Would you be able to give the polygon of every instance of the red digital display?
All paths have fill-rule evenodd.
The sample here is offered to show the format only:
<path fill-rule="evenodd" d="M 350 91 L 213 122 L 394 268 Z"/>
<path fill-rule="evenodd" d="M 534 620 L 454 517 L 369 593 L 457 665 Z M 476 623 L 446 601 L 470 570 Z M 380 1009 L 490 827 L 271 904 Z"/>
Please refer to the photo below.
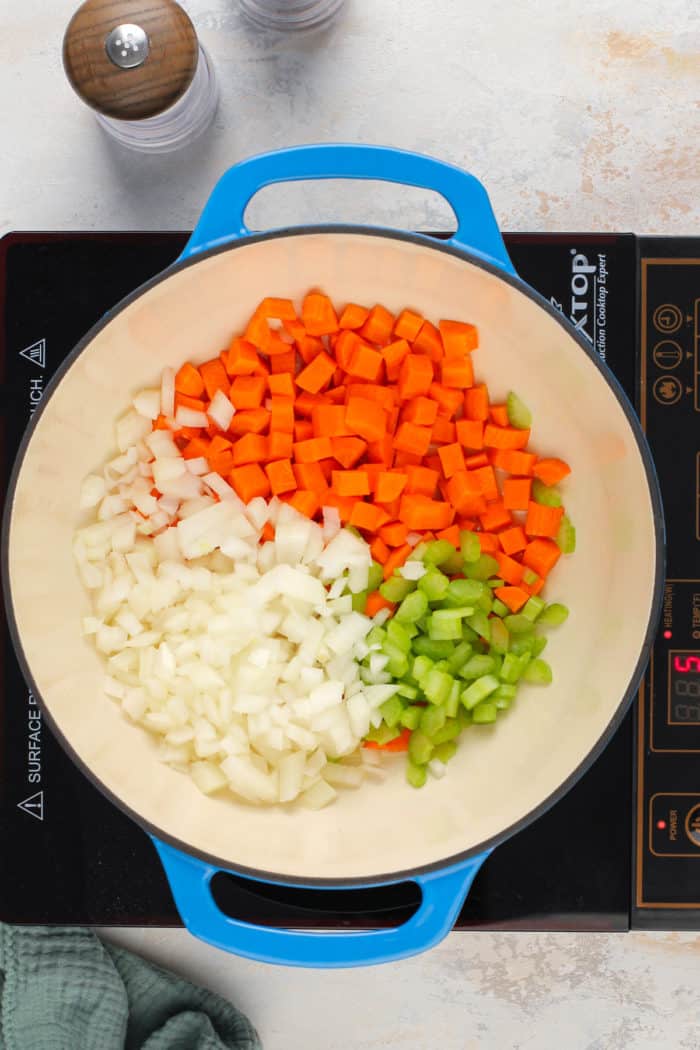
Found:
<path fill-rule="evenodd" d="M 700 724 L 700 653 L 671 653 L 672 659 L 670 670 L 670 712 L 671 720 L 675 723 L 685 723 Z"/>
<path fill-rule="evenodd" d="M 674 670 L 682 674 L 691 673 L 700 673 L 700 656 L 694 655 L 682 656 L 676 655 L 674 658 Z"/>

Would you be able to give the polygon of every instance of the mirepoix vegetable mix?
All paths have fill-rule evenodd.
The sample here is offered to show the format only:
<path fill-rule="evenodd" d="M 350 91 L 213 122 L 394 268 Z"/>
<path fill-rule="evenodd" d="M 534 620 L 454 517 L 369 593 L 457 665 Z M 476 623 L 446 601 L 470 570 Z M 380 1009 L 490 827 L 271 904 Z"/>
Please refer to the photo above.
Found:
<path fill-rule="evenodd" d="M 545 583 L 561 555 L 575 549 L 575 528 L 565 513 L 563 485 L 570 468 L 560 459 L 528 451 L 532 413 L 514 392 L 494 405 L 485 384 L 475 382 L 471 356 L 479 342 L 473 324 L 442 319 L 437 326 L 409 308 L 395 316 L 382 306 L 345 305 L 339 315 L 328 296 L 312 290 L 299 306 L 286 299 L 266 298 L 217 358 L 165 369 L 152 389 L 141 390 L 116 425 L 117 455 L 84 481 L 80 501 L 86 520 L 75 535 L 74 556 L 93 605 L 82 626 L 106 661 L 105 693 L 120 703 L 127 716 L 158 736 L 161 759 L 192 777 L 202 792 L 224 792 L 254 804 L 301 803 L 318 809 L 369 775 L 381 780 L 388 761 L 381 752 L 406 752 L 408 782 L 415 787 L 444 774 L 464 729 L 475 735 L 509 711 L 522 685 L 546 685 L 552 680 L 543 628 L 558 627 L 569 615 L 565 605 L 543 598 Z"/>

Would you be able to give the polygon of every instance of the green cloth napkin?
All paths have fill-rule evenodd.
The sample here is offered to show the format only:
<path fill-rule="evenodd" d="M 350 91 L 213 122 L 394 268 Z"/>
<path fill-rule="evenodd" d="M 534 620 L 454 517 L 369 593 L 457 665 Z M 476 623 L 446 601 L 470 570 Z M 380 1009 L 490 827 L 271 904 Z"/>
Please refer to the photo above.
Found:
<path fill-rule="evenodd" d="M 0 1050 L 191 1050 L 261 1050 L 257 1033 L 245 1016 L 225 1000 L 143 960 L 124 949 L 101 942 L 89 929 L 68 927 L 23 927 L 0 924 Z"/>

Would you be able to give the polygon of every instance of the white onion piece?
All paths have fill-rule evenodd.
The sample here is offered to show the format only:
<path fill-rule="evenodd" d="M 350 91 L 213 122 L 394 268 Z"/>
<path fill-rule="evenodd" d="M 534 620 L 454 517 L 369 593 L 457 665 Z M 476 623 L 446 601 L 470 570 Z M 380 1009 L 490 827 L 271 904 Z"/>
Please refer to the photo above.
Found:
<path fill-rule="evenodd" d="M 175 374 L 173 368 L 164 368 L 161 377 L 161 406 L 160 411 L 166 418 L 171 419 L 175 414 Z"/>
<path fill-rule="evenodd" d="M 149 420 L 153 420 L 157 418 L 161 411 L 161 391 L 157 389 L 146 389 L 139 392 L 133 399 L 133 404 L 138 414 Z"/>
<path fill-rule="evenodd" d="M 217 390 L 207 410 L 207 414 L 214 424 L 223 431 L 227 431 L 235 413 L 235 408 L 230 400 L 221 390 Z"/>
<path fill-rule="evenodd" d="M 94 475 L 88 475 L 82 483 L 80 493 L 80 499 L 79 503 L 80 509 L 89 509 L 95 507 L 102 500 L 106 493 L 106 483 L 104 478 Z"/>
<path fill-rule="evenodd" d="M 185 406 L 181 406 L 176 409 L 174 420 L 177 427 L 182 427 L 203 428 L 207 426 L 209 421 L 205 413 Z"/>

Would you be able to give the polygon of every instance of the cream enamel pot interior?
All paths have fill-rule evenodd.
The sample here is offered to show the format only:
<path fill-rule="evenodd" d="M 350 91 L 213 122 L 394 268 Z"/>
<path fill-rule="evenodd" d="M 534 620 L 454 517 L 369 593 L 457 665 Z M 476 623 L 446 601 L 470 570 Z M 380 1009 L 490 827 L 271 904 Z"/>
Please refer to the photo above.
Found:
<path fill-rule="evenodd" d="M 263 959 L 307 965 L 351 965 L 394 958 L 426 948 L 447 932 L 480 865 L 493 847 L 549 807 L 588 767 L 617 727 L 634 693 L 657 617 L 663 566 L 663 531 L 659 493 L 649 453 L 635 415 L 610 372 L 572 327 L 514 274 L 483 188 L 473 177 L 431 159 L 376 147 L 323 146 L 293 149 L 252 159 L 230 170 L 217 186 L 180 261 L 115 307 L 82 341 L 59 372 L 36 413 L 20 450 L 7 503 L 3 548 L 7 607 L 23 669 L 59 739 L 94 783 L 154 836 L 184 921 L 194 934 L 232 951 Z M 70 554 L 81 480 L 113 452 L 114 423 L 138 388 L 157 384 L 162 367 L 212 357 L 243 325 L 253 306 L 266 294 L 297 298 L 320 285 L 337 301 L 381 302 L 393 311 L 410 304 L 431 318 L 452 317 L 474 321 L 481 334 L 474 365 L 497 401 L 514 388 L 534 411 L 534 446 L 565 458 L 573 466 L 566 502 L 579 536 L 576 556 L 561 559 L 548 586 L 549 597 L 566 601 L 572 611 L 567 625 L 552 634 L 547 653 L 556 677 L 549 689 L 528 688 L 497 726 L 467 732 L 445 778 L 417 791 L 406 785 L 402 760 L 393 760 L 387 782 L 344 793 L 322 812 L 258 808 L 202 795 L 190 780 L 158 761 L 150 735 L 131 724 L 101 691 L 103 666 L 91 643 L 81 638 L 81 618 L 90 608 Z M 254 236 L 243 225 L 244 208 L 257 189 L 274 182 L 321 177 L 377 178 L 435 189 L 449 200 L 458 218 L 458 233 L 448 242 L 368 227 L 295 228 Z M 253 926 L 221 915 L 212 901 L 208 881 L 220 867 L 268 881 L 329 888 L 416 879 L 424 899 L 413 919 L 396 929 L 351 933 L 312 934 Z"/>

